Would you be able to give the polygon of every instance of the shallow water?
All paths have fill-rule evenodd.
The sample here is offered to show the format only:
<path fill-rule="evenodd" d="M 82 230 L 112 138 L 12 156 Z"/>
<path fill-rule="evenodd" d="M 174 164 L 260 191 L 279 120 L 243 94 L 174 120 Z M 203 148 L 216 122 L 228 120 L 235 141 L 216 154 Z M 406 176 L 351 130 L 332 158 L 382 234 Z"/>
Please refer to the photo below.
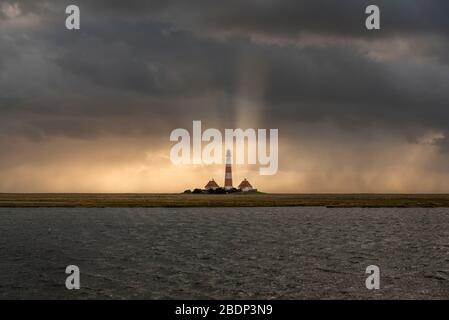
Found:
<path fill-rule="evenodd" d="M 103 209 L 84 209 L 0 209 L 0 298 L 89 299 L 165 299 L 188 298 L 245 299 L 374 298 L 378 299 L 395 298 L 449 298 L 449 209 L 358 209 L 296 208 L 197 208 L 175 209 L 161 208 Z M 65 267 L 72 264 L 81 268 L 81 290 L 70 291 L 65 288 Z M 381 290 L 368 291 L 365 286 L 366 268 L 370 264 L 379 265 L 381 272 Z"/>

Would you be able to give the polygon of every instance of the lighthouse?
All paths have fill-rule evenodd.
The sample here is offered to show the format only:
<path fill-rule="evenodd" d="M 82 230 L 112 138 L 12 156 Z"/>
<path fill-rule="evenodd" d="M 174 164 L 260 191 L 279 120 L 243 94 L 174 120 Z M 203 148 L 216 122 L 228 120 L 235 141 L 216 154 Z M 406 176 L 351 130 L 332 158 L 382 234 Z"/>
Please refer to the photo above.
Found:
<path fill-rule="evenodd" d="M 230 190 L 233 188 L 232 181 L 232 164 L 231 151 L 229 150 L 227 150 L 226 155 L 226 161 L 225 180 L 224 189 L 226 190 Z"/>

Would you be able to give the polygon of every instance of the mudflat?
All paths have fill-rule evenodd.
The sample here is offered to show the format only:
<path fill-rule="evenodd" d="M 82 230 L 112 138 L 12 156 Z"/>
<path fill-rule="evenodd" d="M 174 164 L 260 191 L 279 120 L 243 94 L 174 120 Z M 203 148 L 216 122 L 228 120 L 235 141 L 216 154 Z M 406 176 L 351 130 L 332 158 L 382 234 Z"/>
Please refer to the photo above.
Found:
<path fill-rule="evenodd" d="M 317 206 L 330 207 L 397 207 L 420 208 L 449 208 L 449 194 L 278 194 L 256 193 L 244 193 L 216 195 L 198 194 L 97 194 L 91 193 L 87 194 L 69 193 L 42 194 L 22 193 L 0 193 L 0 207 L 20 207 L 24 208 L 53 207 L 83 207 L 87 208 L 94 207 L 281 207 L 302 206 L 313 207 Z"/>

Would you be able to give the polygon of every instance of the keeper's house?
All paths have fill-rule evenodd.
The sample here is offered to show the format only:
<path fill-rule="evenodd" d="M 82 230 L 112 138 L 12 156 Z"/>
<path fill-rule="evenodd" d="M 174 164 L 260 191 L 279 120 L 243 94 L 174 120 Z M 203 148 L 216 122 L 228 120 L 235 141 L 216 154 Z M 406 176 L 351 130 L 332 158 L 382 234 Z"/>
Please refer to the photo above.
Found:
<path fill-rule="evenodd" d="M 215 190 L 219 188 L 219 186 L 214 180 L 213 178 L 212 180 L 211 180 L 206 184 L 205 189 L 208 190 Z"/>
<path fill-rule="evenodd" d="M 246 178 L 240 183 L 241 184 L 237 187 L 244 192 L 253 191 L 257 190 L 256 189 L 255 190 Z"/>

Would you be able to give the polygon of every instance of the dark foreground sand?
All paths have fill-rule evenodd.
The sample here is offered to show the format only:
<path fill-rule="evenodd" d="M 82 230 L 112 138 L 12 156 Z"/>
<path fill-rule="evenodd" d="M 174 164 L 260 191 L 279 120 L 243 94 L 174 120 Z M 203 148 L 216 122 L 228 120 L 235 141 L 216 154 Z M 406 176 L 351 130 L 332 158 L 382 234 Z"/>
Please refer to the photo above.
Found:
<path fill-rule="evenodd" d="M 0 209 L 0 298 L 43 298 L 47 299 L 88 298 L 100 299 L 119 298 L 163 299 L 168 298 L 273 299 L 348 298 L 426 298 L 449 298 L 449 209 L 383 209 L 269 208 L 166 208 L 42 209 Z M 65 289 L 65 267 L 71 263 L 81 268 L 81 291 L 69 291 Z M 365 287 L 365 267 L 376 263 L 381 269 L 381 291 L 368 291 Z"/>
<path fill-rule="evenodd" d="M 90 208 L 115 207 L 128 208 L 135 207 L 139 208 L 148 207 L 176 207 L 180 208 L 195 207 L 289 207 L 305 206 L 310 207 L 314 206 L 337 207 L 382 207 L 389 208 L 398 207 L 421 208 L 449 208 L 449 194 L 284 194 L 246 193 L 241 192 L 230 194 L 121 194 L 96 194 L 56 193 L 40 194 L 24 193 L 16 194 L 0 193 L 0 208 L 39 208 L 43 207 L 64 208 Z"/>

